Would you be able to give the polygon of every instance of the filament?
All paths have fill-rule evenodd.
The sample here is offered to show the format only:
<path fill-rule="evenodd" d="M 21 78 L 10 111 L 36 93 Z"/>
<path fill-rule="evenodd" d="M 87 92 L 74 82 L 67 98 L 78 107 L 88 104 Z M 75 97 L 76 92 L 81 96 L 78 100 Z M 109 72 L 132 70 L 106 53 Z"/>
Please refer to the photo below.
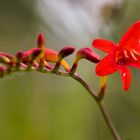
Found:
<path fill-rule="evenodd" d="M 129 58 L 128 54 L 126 50 L 123 51 L 125 58 Z"/>
<path fill-rule="evenodd" d="M 134 50 L 132 50 L 135 55 L 140 56 L 140 53 L 139 53 L 133 49 Z"/>
<path fill-rule="evenodd" d="M 130 54 L 132 58 L 136 61 L 138 61 L 138 60 L 132 51 L 131 50 Z"/>

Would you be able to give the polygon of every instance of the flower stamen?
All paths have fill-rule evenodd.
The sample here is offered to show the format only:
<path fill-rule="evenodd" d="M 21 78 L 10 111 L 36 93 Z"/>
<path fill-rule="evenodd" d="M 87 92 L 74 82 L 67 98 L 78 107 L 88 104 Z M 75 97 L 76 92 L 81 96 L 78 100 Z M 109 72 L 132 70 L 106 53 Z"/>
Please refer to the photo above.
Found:
<path fill-rule="evenodd" d="M 140 53 L 139 53 L 133 49 L 134 50 L 132 50 L 135 55 L 140 56 Z"/>
<path fill-rule="evenodd" d="M 133 61 L 138 61 L 138 60 L 133 52 L 134 51 L 130 51 L 130 53 L 131 57 L 135 60 Z"/>
<path fill-rule="evenodd" d="M 123 52 L 126 59 L 129 58 L 128 54 L 126 50 L 123 51 Z"/>

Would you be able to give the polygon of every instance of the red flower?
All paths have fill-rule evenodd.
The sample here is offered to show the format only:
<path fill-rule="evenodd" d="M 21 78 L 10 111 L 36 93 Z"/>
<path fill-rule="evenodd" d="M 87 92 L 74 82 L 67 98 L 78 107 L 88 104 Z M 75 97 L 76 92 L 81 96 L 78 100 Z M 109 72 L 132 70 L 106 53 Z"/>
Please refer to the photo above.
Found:
<path fill-rule="evenodd" d="M 140 21 L 138 21 L 131 27 L 128 30 L 124 35 L 120 41 L 117 45 L 113 42 L 111 41 L 99 39 L 95 39 L 92 44 L 93 46 L 94 47 L 108 53 L 97 65 L 96 68 L 96 74 L 100 76 L 103 76 L 111 74 L 119 70 L 121 75 L 123 86 L 124 90 L 128 90 L 130 86 L 132 77 L 131 78 L 131 73 L 128 67 L 129 66 L 135 67 L 136 68 L 140 68 Z"/>

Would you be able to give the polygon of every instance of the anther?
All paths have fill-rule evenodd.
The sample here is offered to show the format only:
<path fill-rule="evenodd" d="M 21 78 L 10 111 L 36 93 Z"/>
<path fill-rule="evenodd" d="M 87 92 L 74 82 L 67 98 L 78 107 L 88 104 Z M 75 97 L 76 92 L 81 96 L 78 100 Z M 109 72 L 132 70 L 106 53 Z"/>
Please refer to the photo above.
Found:
<path fill-rule="evenodd" d="M 132 51 L 130 51 L 130 53 L 131 57 L 135 60 L 133 61 L 138 61 L 138 60 Z"/>
<path fill-rule="evenodd" d="M 132 50 L 135 55 L 140 56 L 140 53 L 139 53 L 133 49 L 134 50 Z"/>

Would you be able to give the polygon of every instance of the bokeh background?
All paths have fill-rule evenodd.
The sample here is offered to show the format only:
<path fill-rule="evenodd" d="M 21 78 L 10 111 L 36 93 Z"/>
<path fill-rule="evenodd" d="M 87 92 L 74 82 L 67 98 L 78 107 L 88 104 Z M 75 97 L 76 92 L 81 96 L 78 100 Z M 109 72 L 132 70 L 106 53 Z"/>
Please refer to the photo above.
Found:
<path fill-rule="evenodd" d="M 1 80 L 0 81 L 0 139 L 3 140 L 111 140 L 113 139 L 94 100 L 89 95 L 81 85 L 75 81 L 69 78 L 60 77 L 53 75 L 49 75 L 38 73 L 23 73 L 8 76 Z M 58 50 L 63 47 L 69 45 L 75 46 L 77 50 L 83 47 L 91 47 L 91 43 L 94 38 L 102 38 L 112 40 L 117 43 L 121 37 L 130 25 L 131 25 L 140 18 L 140 0 L 51 0 L 53 1 L 47 0 L 0 0 L 0 51 L 9 52 L 14 54 L 19 50 L 26 50 L 36 46 L 36 37 L 39 32 L 44 32 L 46 39 L 46 47 Z M 122 88 L 119 72 L 112 75 L 108 78 L 107 92 L 104 101 L 107 108 L 123 140 L 138 140 L 140 137 L 140 85 L 140 73 L 138 69 L 131 69 L 133 73 L 133 80 L 131 88 L 128 92 L 124 92 Z M 79 65 L 78 71 L 92 86 L 97 91 L 99 91 L 99 77 L 95 76 L 94 69 L 95 65 L 83 60 Z M 67 59 L 70 65 L 71 65 L 74 58 L 74 55 Z M 95 50 L 102 56 L 104 55 L 102 52 Z"/>

